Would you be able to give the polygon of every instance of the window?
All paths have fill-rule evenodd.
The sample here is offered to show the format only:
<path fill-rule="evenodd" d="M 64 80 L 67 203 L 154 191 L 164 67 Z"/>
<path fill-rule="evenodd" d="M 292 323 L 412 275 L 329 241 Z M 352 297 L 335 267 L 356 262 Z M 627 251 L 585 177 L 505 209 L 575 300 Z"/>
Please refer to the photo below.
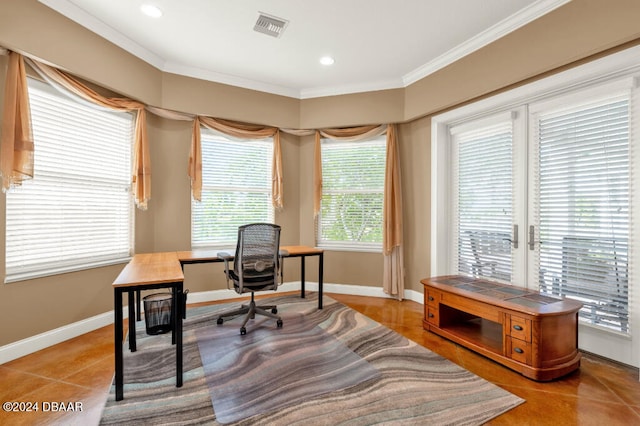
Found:
<path fill-rule="evenodd" d="M 457 209 L 455 232 L 458 243 L 456 248 L 457 268 L 460 273 L 511 282 L 511 235 L 513 220 L 513 162 L 512 150 L 513 128 L 510 116 L 505 117 L 499 116 L 486 123 L 474 122 L 452 128 L 455 157 L 454 177 L 457 188 Z"/>
<path fill-rule="evenodd" d="M 584 304 L 579 313 L 579 348 L 631 365 L 640 366 L 640 296 L 637 273 L 640 249 L 637 230 L 640 220 L 636 207 L 640 191 L 638 124 L 640 120 L 640 60 L 640 48 L 636 47 L 434 117 L 432 127 L 432 276 L 458 273 L 495 278 L 505 255 L 496 258 L 494 245 L 501 238 L 490 238 L 498 222 L 502 223 L 500 233 L 513 226 L 510 240 L 520 242 L 511 246 L 511 278 L 506 281 L 536 289 L 549 296 L 573 298 Z M 484 148 L 469 157 L 460 147 L 486 136 L 491 129 L 486 122 L 509 113 L 512 119 L 511 166 L 505 163 L 505 156 L 495 153 L 488 139 L 483 142 Z M 469 210 L 473 225 L 476 217 L 481 228 L 478 249 L 480 262 L 464 246 L 466 241 L 457 234 L 465 232 L 462 224 L 469 222 Z M 463 185 L 464 169 L 474 174 L 470 186 Z M 505 216 L 510 190 L 513 200 L 511 217 Z M 477 196 L 483 200 L 469 204 L 462 201 Z M 497 196 L 490 188 L 504 183 Z M 483 164 L 473 165 L 477 158 Z"/>
<path fill-rule="evenodd" d="M 318 224 L 318 246 L 328 248 L 367 250 L 378 251 L 382 249 L 382 223 L 386 149 L 386 135 L 369 141 L 351 142 L 323 140 L 321 145 L 322 167 L 322 190 L 321 209 Z"/>
<path fill-rule="evenodd" d="M 84 269 L 126 261 L 130 255 L 132 244 L 132 203 L 130 195 L 132 115 L 127 113 L 117 113 L 73 101 L 41 82 L 29 79 L 29 93 L 35 144 L 34 178 L 7 193 L 6 202 L 6 282 Z"/>
<path fill-rule="evenodd" d="M 238 227 L 244 224 L 262 222 L 273 223 L 274 213 L 271 198 L 272 166 L 273 140 L 233 140 L 203 128 L 201 141 L 202 157 L 202 176 L 203 182 L 201 202 L 192 201 L 191 248 L 213 247 L 218 248 L 236 247 Z"/>

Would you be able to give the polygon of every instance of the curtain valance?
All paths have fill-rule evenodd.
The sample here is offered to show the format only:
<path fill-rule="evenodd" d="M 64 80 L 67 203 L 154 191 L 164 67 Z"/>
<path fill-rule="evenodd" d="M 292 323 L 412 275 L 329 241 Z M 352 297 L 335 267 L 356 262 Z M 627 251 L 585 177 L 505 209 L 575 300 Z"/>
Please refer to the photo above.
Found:
<path fill-rule="evenodd" d="M 283 208 L 284 204 L 283 199 L 283 179 L 280 140 L 280 128 L 274 127 L 262 126 L 203 116 L 197 116 L 194 121 L 191 148 L 189 160 L 188 173 L 191 180 L 192 195 L 195 200 L 201 201 L 202 181 L 202 171 L 201 142 L 200 125 L 210 129 L 233 137 L 247 139 L 263 139 L 273 137 L 272 182 L 272 201 L 273 207 L 279 210 Z"/>
<path fill-rule="evenodd" d="M 50 66 L 31 59 L 27 58 L 28 64 L 44 79 L 50 84 L 63 92 L 95 105 L 117 111 L 136 112 L 133 139 L 133 151 L 132 190 L 137 207 L 146 211 L 151 194 L 151 175 L 150 158 L 146 126 L 146 106 L 140 102 L 125 98 L 106 97 L 98 93 L 67 73 Z"/>
<path fill-rule="evenodd" d="M 404 274 L 402 248 L 402 209 L 397 136 L 397 130 L 394 124 L 332 129 L 302 130 L 255 125 L 167 110 L 146 105 L 131 99 L 102 96 L 70 75 L 55 68 L 27 58 L 29 65 L 52 85 L 87 102 L 114 110 L 136 112 L 134 138 L 134 156 L 132 176 L 132 187 L 137 207 L 145 210 L 151 195 L 151 174 L 149 150 L 146 127 L 146 111 L 162 117 L 176 120 L 193 121 L 191 146 L 188 169 L 194 199 L 200 200 L 202 188 L 201 126 L 238 138 L 262 139 L 272 137 L 274 142 L 273 156 L 272 203 L 277 210 L 283 208 L 283 182 L 280 137 L 280 131 L 299 136 L 315 135 L 314 164 L 314 215 L 319 214 L 322 191 L 322 176 L 320 143 L 322 137 L 347 141 L 364 140 L 387 133 L 387 154 L 385 174 L 383 215 L 383 253 L 385 257 L 383 287 L 384 291 L 401 299 L 404 292 Z M 5 86 L 5 94 L 0 144 L 0 171 L 3 192 L 33 176 L 34 143 L 31 127 L 28 92 L 24 57 L 16 52 L 10 52 L 0 49 L 0 54 L 8 54 L 9 61 Z"/>

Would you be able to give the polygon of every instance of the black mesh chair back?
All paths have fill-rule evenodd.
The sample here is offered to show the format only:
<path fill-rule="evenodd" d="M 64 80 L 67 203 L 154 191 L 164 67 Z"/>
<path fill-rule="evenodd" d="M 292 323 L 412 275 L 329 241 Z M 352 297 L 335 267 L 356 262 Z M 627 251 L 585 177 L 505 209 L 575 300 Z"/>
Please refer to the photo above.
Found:
<path fill-rule="evenodd" d="M 225 317 L 231 317 L 246 314 L 240 329 L 241 336 L 246 334 L 246 325 L 249 320 L 254 318 L 257 314 L 269 317 L 277 320 L 277 327 L 281 328 L 283 324 L 282 319 L 277 315 L 277 307 L 273 305 L 255 305 L 254 292 L 259 291 L 276 290 L 282 281 L 281 260 L 279 256 L 280 226 L 267 223 L 255 223 L 239 227 L 237 244 L 232 268 L 230 268 L 231 256 L 220 254 L 225 262 L 225 272 L 229 289 L 231 281 L 235 291 L 240 294 L 251 292 L 250 303 L 230 312 L 220 314 L 217 320 L 218 325 L 223 324 Z"/>
<path fill-rule="evenodd" d="M 231 275 L 238 293 L 252 292 L 261 290 L 276 289 L 278 285 L 280 226 L 266 223 L 256 223 L 239 227 L 237 244 L 234 261 L 234 267 Z"/>

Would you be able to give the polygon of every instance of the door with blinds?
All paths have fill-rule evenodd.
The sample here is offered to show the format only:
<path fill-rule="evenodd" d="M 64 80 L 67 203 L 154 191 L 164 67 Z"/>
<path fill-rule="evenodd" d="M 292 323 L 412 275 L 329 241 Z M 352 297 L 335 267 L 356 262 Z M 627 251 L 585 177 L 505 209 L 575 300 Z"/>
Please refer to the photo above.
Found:
<path fill-rule="evenodd" d="M 536 284 L 542 292 L 555 296 L 576 299 L 584 304 L 580 314 L 580 348 L 633 365 L 629 294 L 630 176 L 631 91 L 630 84 L 616 84 L 557 98 L 530 106 L 530 162 L 529 219 L 527 232 L 529 259 L 529 281 Z"/>
<path fill-rule="evenodd" d="M 617 81 L 525 104 L 514 110 L 448 126 L 452 168 L 449 172 L 451 193 L 448 197 L 452 213 L 448 228 L 451 243 L 447 271 L 506 282 L 538 290 L 551 296 L 571 298 L 580 301 L 584 306 L 579 313 L 579 345 L 581 349 L 632 365 L 640 363 L 633 355 L 639 351 L 639 326 L 634 325 L 631 284 L 633 276 L 630 259 L 634 257 L 633 194 L 640 191 L 634 167 L 639 161 L 636 144 L 632 143 L 638 109 L 633 107 L 635 87 L 631 78 Z"/>
<path fill-rule="evenodd" d="M 450 258 L 452 262 L 452 269 L 462 274 L 506 282 L 512 282 L 520 278 L 521 263 L 517 249 L 519 245 L 519 224 L 523 220 L 519 217 L 515 191 L 519 180 L 514 172 L 518 167 L 517 150 L 514 144 L 514 134 L 518 134 L 515 120 L 517 113 L 509 112 L 451 127 L 453 155 L 453 170 L 452 177 L 455 194 L 453 200 L 455 214 L 453 218 L 452 234 L 454 242 Z"/>

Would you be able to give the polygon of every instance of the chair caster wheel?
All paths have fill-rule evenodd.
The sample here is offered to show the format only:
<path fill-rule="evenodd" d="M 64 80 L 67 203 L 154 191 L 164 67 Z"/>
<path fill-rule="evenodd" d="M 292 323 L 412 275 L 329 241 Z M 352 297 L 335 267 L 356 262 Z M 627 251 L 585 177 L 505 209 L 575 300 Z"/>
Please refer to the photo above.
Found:
<path fill-rule="evenodd" d="M 218 318 L 217 320 L 217 324 L 219 325 L 223 324 L 224 321 L 223 318 Z"/>
<path fill-rule="evenodd" d="M 246 335 L 246 328 L 244 327 L 243 326 L 240 330 L 240 334 L 242 335 Z"/>
<path fill-rule="evenodd" d="M 283 322 L 280 318 L 278 321 L 277 319 L 277 328 L 282 328 L 283 324 Z"/>
<path fill-rule="evenodd" d="M 271 311 L 271 313 L 276 314 L 277 314 L 278 311 L 277 308 L 272 308 Z"/>

